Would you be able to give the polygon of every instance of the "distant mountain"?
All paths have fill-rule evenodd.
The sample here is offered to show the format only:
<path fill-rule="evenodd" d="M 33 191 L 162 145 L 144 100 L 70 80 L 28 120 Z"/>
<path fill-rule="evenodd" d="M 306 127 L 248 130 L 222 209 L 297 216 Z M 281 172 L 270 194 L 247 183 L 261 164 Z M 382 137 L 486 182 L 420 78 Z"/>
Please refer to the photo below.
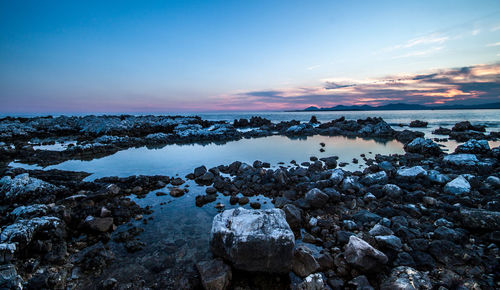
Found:
<path fill-rule="evenodd" d="M 334 107 L 326 108 L 320 108 L 315 106 L 311 106 L 303 110 L 294 110 L 297 111 L 368 111 L 391 110 L 448 110 L 452 109 L 456 110 L 463 109 L 500 109 L 500 102 L 495 102 L 497 103 L 492 103 L 476 105 L 451 105 L 431 106 L 427 106 L 416 104 L 412 104 L 398 103 L 390 104 L 379 106 L 375 106 L 363 105 L 359 106 L 355 105 L 351 106 L 339 105 Z"/>

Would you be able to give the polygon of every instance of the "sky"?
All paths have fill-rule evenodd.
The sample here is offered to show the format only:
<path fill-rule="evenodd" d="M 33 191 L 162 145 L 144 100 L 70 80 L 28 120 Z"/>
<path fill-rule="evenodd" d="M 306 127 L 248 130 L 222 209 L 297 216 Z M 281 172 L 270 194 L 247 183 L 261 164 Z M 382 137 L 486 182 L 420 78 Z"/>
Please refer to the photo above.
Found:
<path fill-rule="evenodd" d="M 433 105 L 454 104 L 480 104 L 500 101 L 500 0 L 459 1 L 358 1 L 354 0 L 320 1 L 81 1 L 18 1 L 0 0 L 0 113 L 107 112 L 181 112 L 278 110 L 301 109 L 309 106 L 328 107 L 338 105 L 381 105 L 389 103 L 409 103 Z"/>

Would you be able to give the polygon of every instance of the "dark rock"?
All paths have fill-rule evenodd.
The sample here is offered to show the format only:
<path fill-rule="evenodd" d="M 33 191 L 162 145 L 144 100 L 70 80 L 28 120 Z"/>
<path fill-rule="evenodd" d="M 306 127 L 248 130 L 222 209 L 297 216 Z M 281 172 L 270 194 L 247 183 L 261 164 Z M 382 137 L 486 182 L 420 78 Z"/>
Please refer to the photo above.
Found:
<path fill-rule="evenodd" d="M 410 122 L 409 127 L 420 128 L 427 127 L 428 123 L 428 122 L 417 120 L 413 120 L 415 121 Z"/>
<path fill-rule="evenodd" d="M 313 188 L 306 193 L 305 198 L 305 199 L 310 206 L 318 208 L 324 207 L 328 201 L 329 197 L 329 196 L 322 191 L 316 188 Z"/>
<path fill-rule="evenodd" d="M 404 266 L 400 266 L 393 269 L 391 273 L 387 279 L 381 283 L 380 290 L 408 290 L 412 289 L 419 290 L 429 290 L 433 288 L 430 280 L 426 273 L 420 272 L 410 267 Z"/>
<path fill-rule="evenodd" d="M 344 252 L 344 256 L 347 262 L 352 265 L 364 271 L 372 271 L 381 270 L 380 266 L 386 264 L 388 260 L 387 256 L 385 254 L 374 248 L 369 244 L 363 240 L 355 236 L 351 236 L 349 239 L 349 243 L 347 244 Z"/>
<path fill-rule="evenodd" d="M 228 289 L 232 278 L 232 274 L 231 267 L 227 265 L 220 259 L 212 259 L 214 260 L 205 261 L 197 263 L 196 266 L 200 275 L 201 279 L 204 289 L 211 290 L 221 290 Z"/>
<path fill-rule="evenodd" d="M 313 252 L 308 246 L 303 244 L 296 247 L 293 252 L 292 269 L 294 273 L 301 277 L 305 277 L 317 271 L 320 267 L 320 265 L 314 257 Z"/>

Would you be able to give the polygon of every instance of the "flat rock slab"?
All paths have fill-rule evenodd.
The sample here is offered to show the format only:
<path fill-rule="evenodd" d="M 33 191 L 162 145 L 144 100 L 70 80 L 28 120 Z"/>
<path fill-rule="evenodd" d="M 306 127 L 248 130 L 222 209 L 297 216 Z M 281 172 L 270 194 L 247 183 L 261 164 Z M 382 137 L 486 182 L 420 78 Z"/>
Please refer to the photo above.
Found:
<path fill-rule="evenodd" d="M 294 235 L 287 222 L 285 214 L 281 209 L 251 210 L 240 208 L 225 211 L 215 216 L 213 222 L 211 232 L 210 246 L 212 251 L 215 256 L 219 256 L 232 263 L 235 268 L 248 271 L 261 272 L 288 273 L 291 269 L 294 244 Z"/>

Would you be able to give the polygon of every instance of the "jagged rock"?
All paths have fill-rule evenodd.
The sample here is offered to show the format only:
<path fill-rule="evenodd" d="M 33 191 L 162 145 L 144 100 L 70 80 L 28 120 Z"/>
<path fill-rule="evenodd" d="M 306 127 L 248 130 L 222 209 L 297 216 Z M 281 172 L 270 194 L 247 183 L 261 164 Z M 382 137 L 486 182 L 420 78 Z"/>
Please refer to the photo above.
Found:
<path fill-rule="evenodd" d="M 413 166 L 415 167 L 405 168 L 401 168 L 397 170 L 397 175 L 401 177 L 414 178 L 414 177 L 425 176 L 427 175 L 427 171 L 423 168 L 420 166 Z"/>
<path fill-rule="evenodd" d="M 299 283 L 295 289 L 298 290 L 322 290 L 327 289 L 326 286 L 325 280 L 322 274 L 320 273 L 314 273 L 316 274 L 311 274 L 305 278 L 304 279 L 301 283 Z"/>
<path fill-rule="evenodd" d="M 196 266 L 200 274 L 201 279 L 204 289 L 209 290 L 221 290 L 228 289 L 232 278 L 232 274 L 231 267 L 227 265 L 220 259 L 212 259 L 214 260 L 205 261 L 197 263 Z"/>
<path fill-rule="evenodd" d="M 412 153 L 416 153 L 424 155 L 430 155 L 437 156 L 443 153 L 441 149 L 438 144 L 434 142 L 430 139 L 426 139 L 421 137 L 419 137 L 404 146 L 404 149 L 408 152 Z"/>
<path fill-rule="evenodd" d="M 285 213 L 286 217 L 286 219 L 288 223 L 292 229 L 299 229 L 301 226 L 303 221 L 302 220 L 302 212 L 299 208 L 292 204 L 287 204 L 282 208 Z"/>
<path fill-rule="evenodd" d="M 51 184 L 36 178 L 30 177 L 28 173 L 20 174 L 13 178 L 9 176 L 4 176 L 0 181 L 0 196 L 4 196 L 5 199 L 12 202 L 17 201 L 23 201 L 42 196 L 47 196 L 52 193 L 58 189 L 57 187 Z"/>
<path fill-rule="evenodd" d="M 217 256 L 221 257 L 232 263 L 235 268 L 248 271 L 276 272 L 281 273 L 288 272 L 291 268 L 294 244 L 294 235 L 287 222 L 285 214 L 281 209 L 253 210 L 248 210 L 241 208 L 225 211 L 215 216 L 212 224 L 210 244 L 212 252 Z"/>
<path fill-rule="evenodd" d="M 478 154 L 487 153 L 490 149 L 488 142 L 489 141 L 483 140 L 479 140 L 471 139 L 466 142 L 465 143 L 460 145 L 455 149 L 455 153 L 467 153 Z"/>
<path fill-rule="evenodd" d="M 459 195 L 469 193 L 471 189 L 471 187 L 468 181 L 461 175 L 449 182 L 444 186 L 444 192 L 446 193 Z"/>
<path fill-rule="evenodd" d="M 306 193 L 305 198 L 305 199 L 310 206 L 318 208 L 324 207 L 327 202 L 328 202 L 329 196 L 322 191 L 316 188 L 313 188 Z"/>
<path fill-rule="evenodd" d="M 365 175 L 361 180 L 361 184 L 362 183 L 366 185 L 380 184 L 384 184 L 387 182 L 388 178 L 387 173 L 384 171 L 380 171 L 375 173 Z"/>
<path fill-rule="evenodd" d="M 294 249 L 293 256 L 292 265 L 292 269 L 294 273 L 301 277 L 305 277 L 317 271 L 320 267 L 320 265 L 313 255 L 313 251 L 305 244 L 301 244 Z"/>
<path fill-rule="evenodd" d="M 419 272 L 413 268 L 405 266 L 400 266 L 393 269 L 390 275 L 386 280 L 381 283 L 380 290 L 428 290 L 432 289 L 432 284 L 429 278 L 426 273 Z"/>
<path fill-rule="evenodd" d="M 30 243 L 34 235 L 38 232 L 42 230 L 51 229 L 55 229 L 60 225 L 61 221 L 55 217 L 51 217 L 46 216 L 42 217 L 38 217 L 28 220 L 19 220 L 15 223 L 8 226 L 4 228 L 0 236 L 0 243 L 16 243 L 23 247 Z"/>
<path fill-rule="evenodd" d="M 346 246 L 344 253 L 344 257 L 348 263 L 364 271 L 370 271 L 377 270 L 379 266 L 387 263 L 388 259 L 386 255 L 378 250 L 374 248 L 369 244 L 363 240 L 355 236 L 349 236 L 349 242 Z"/>
<path fill-rule="evenodd" d="M 12 216 L 16 218 L 14 219 L 23 219 L 33 217 L 42 216 L 46 215 L 49 209 L 48 206 L 41 204 L 34 204 L 32 205 L 24 206 L 20 206 L 14 209 L 10 214 Z"/>

